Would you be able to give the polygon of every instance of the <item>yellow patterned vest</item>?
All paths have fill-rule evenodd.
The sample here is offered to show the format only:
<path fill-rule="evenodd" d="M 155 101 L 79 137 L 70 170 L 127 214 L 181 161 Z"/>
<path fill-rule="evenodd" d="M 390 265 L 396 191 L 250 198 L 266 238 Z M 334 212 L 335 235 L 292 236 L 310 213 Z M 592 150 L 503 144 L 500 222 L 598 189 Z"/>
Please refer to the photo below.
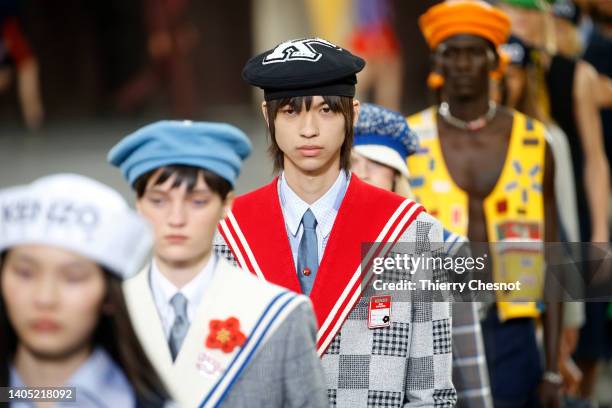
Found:
<path fill-rule="evenodd" d="M 496 282 L 521 282 L 521 292 L 495 292 L 498 303 L 498 314 L 501 321 L 523 317 L 536 317 L 540 314 L 533 299 L 541 299 L 544 274 L 543 240 L 544 230 L 543 181 L 546 143 L 544 125 L 515 111 L 511 136 L 504 166 L 493 190 L 484 200 L 484 212 L 489 242 L 496 243 L 491 249 L 494 278 Z M 468 229 L 468 194 L 455 184 L 446 167 L 438 138 L 435 108 L 430 108 L 408 118 L 409 125 L 419 135 L 420 148 L 408 161 L 411 188 L 417 200 L 450 231 L 467 237 Z"/>

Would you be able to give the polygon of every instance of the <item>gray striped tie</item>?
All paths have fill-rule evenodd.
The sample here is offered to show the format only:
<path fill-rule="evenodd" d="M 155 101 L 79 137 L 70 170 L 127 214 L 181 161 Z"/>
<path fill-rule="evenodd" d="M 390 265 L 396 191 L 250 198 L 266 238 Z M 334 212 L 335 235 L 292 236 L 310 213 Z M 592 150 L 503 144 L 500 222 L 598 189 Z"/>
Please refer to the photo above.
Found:
<path fill-rule="evenodd" d="M 169 343 L 170 351 L 172 356 L 172 360 L 174 361 L 179 352 L 190 325 L 187 314 L 187 306 L 188 300 L 183 294 L 179 292 L 172 297 L 170 301 L 175 313 L 175 319 L 170 332 Z"/>

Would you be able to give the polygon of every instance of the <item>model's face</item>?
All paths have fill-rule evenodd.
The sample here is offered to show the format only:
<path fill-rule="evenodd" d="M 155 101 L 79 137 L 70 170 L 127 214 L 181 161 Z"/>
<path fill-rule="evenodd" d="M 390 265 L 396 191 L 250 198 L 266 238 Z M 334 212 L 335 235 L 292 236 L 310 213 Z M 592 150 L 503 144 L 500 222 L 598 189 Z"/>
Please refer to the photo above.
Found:
<path fill-rule="evenodd" d="M 284 154 L 284 170 L 295 170 L 307 174 L 318 174 L 331 168 L 338 169 L 340 160 L 341 148 L 345 139 L 345 119 L 342 113 L 332 111 L 321 96 L 314 96 L 309 111 L 304 105 L 298 113 L 289 104 L 280 108 L 274 121 L 276 141 L 280 149 Z M 358 102 L 354 101 L 354 109 L 358 113 Z M 261 107 L 266 116 L 265 102 Z"/>
<path fill-rule="evenodd" d="M 61 249 L 47 246 L 31 245 L 24 245 L 12 248 L 7 255 L 1 273 L 1 291 L 7 310 L 8 317 L 17 335 L 20 345 L 35 355 L 49 359 L 56 359 L 68 356 L 88 346 L 100 316 L 106 292 L 105 274 L 97 264 L 83 257 Z"/>
<path fill-rule="evenodd" d="M 437 57 L 445 79 L 443 90 L 447 96 L 461 98 L 471 98 L 488 92 L 489 86 L 489 72 L 494 69 L 495 57 L 486 40 L 480 37 L 469 35 L 457 35 L 446 40 L 442 45 L 442 50 Z"/>
<path fill-rule="evenodd" d="M 140 214 L 144 217 L 153 225 L 155 236 L 155 243 L 154 247 L 155 255 L 170 264 L 185 264 L 199 261 L 210 253 L 214 234 L 218 223 L 224 217 L 225 205 L 230 201 L 230 197 L 225 203 L 218 194 L 209 189 L 202 174 L 199 174 L 197 182 L 192 191 L 188 191 L 187 182 L 173 188 L 176 175 L 172 175 L 162 184 L 154 185 L 162 170 L 162 168 L 149 179 L 143 196 L 137 202 L 137 208 Z"/>
<path fill-rule="evenodd" d="M 392 191 L 395 177 L 395 170 L 390 167 L 384 165 L 366 158 L 354 150 L 353 149 L 351 157 L 351 171 L 361 179 L 377 187 L 390 191 Z"/>

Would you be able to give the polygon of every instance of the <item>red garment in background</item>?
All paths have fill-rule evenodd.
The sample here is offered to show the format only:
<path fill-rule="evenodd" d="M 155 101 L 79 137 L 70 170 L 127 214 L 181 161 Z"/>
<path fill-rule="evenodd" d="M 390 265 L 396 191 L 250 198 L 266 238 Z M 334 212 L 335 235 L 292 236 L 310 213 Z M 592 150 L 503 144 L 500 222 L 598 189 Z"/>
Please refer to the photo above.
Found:
<path fill-rule="evenodd" d="M 18 69 L 24 63 L 33 58 L 33 55 L 30 47 L 27 41 L 23 35 L 17 18 L 13 17 L 8 17 L 1 23 L 1 41 L 3 46 L 8 51 L 8 55 Z"/>
<path fill-rule="evenodd" d="M 355 18 L 355 28 L 349 40 L 350 47 L 352 51 L 368 60 L 387 57 L 394 57 L 399 55 L 400 47 L 399 41 L 393 27 L 392 14 L 392 8 L 389 0 L 355 0 L 354 6 Z"/>

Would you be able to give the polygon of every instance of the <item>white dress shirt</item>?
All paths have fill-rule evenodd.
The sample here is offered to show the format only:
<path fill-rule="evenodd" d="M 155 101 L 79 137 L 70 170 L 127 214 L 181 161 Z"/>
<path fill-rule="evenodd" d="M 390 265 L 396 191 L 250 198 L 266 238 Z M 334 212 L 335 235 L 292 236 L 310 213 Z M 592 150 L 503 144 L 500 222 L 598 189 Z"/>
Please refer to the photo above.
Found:
<path fill-rule="evenodd" d="M 305 212 L 310 209 L 314 215 L 317 221 L 316 229 L 318 249 L 318 259 L 320 263 L 337 214 L 347 189 L 350 175 L 342 169 L 335 182 L 326 193 L 315 202 L 310 205 L 304 201 L 291 189 L 286 180 L 283 173 L 278 184 L 279 195 L 287 232 L 291 248 L 294 264 L 297 269 L 297 255 L 301 238 L 303 233 L 302 218 Z"/>
<path fill-rule="evenodd" d="M 159 314 L 166 339 L 169 339 L 171 329 L 175 319 L 175 314 L 174 309 L 170 301 L 174 295 L 180 292 L 187 298 L 187 311 L 188 319 L 190 323 L 194 320 L 197 309 L 212 279 L 217 262 L 217 256 L 213 253 L 201 272 L 196 275 L 192 280 L 180 289 L 176 288 L 161 272 L 158 268 L 154 259 L 152 263 L 150 277 L 150 283 L 154 300 Z"/>

